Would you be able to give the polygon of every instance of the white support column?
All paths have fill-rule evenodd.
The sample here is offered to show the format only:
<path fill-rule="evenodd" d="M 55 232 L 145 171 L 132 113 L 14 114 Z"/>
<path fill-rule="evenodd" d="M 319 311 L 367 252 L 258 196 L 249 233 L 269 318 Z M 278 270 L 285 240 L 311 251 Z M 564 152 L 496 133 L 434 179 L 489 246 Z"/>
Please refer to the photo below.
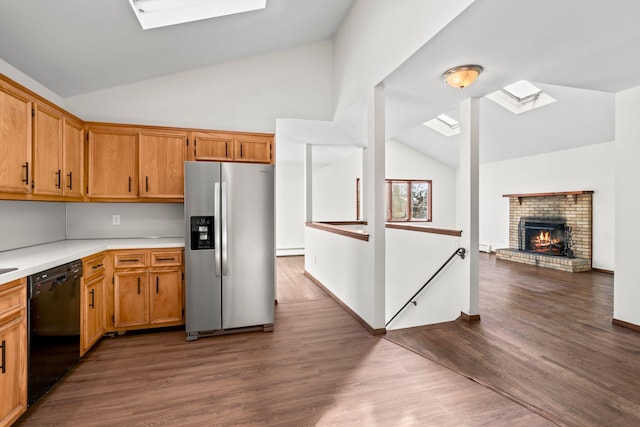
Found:
<path fill-rule="evenodd" d="M 363 219 L 368 222 L 369 241 L 372 275 L 372 306 L 373 322 L 370 326 L 376 329 L 384 329 L 385 321 L 385 174 L 385 89 L 381 84 L 372 89 L 368 101 L 367 147 L 363 151 Z"/>
<path fill-rule="evenodd" d="M 464 311 L 469 316 L 479 315 L 479 167 L 479 100 L 471 97 L 460 104 L 460 131 L 459 146 L 460 150 L 459 159 L 459 179 L 457 211 L 458 228 L 463 231 L 460 241 L 461 247 L 466 248 L 466 258 L 463 263 L 465 270 L 465 276 L 468 280 L 468 304 Z"/>
<path fill-rule="evenodd" d="M 304 144 L 304 197 L 305 203 L 304 214 L 305 222 L 313 222 L 312 184 L 313 166 L 313 161 L 312 152 L 313 146 L 309 144 Z"/>

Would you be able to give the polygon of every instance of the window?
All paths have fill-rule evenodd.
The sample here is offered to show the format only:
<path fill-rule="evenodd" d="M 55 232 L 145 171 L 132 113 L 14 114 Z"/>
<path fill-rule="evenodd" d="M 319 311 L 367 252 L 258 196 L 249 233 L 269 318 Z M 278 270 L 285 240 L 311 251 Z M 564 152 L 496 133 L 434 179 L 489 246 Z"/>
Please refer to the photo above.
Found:
<path fill-rule="evenodd" d="M 431 213 L 431 180 L 387 180 L 387 221 L 419 221 L 428 222 L 432 220 Z"/>

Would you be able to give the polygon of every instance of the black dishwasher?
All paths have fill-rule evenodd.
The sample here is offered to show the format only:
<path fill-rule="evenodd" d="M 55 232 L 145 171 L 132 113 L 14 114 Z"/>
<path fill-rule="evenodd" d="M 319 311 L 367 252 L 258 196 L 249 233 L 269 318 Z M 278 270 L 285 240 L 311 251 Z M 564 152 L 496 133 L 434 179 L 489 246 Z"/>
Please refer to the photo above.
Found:
<path fill-rule="evenodd" d="M 41 396 L 78 361 L 80 349 L 80 279 L 82 275 L 82 262 L 78 260 L 39 273 L 28 277 L 28 309 L 29 313 L 28 324 L 28 405 L 32 404 Z"/>

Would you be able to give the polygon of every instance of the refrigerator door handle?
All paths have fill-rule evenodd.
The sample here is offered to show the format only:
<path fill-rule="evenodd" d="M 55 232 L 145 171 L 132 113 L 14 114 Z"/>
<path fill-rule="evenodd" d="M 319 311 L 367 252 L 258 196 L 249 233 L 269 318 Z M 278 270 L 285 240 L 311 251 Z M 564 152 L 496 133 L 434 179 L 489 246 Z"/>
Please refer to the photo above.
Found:
<path fill-rule="evenodd" d="M 221 255 L 222 247 L 218 243 L 221 230 L 221 218 L 220 195 L 220 183 L 217 181 L 214 185 L 214 248 L 214 254 L 215 272 L 216 276 L 221 276 Z"/>
<path fill-rule="evenodd" d="M 228 274 L 227 251 L 227 208 L 228 203 L 227 196 L 227 183 L 223 182 L 221 185 L 221 189 L 222 193 L 221 198 L 221 254 L 222 274 L 223 276 Z"/>

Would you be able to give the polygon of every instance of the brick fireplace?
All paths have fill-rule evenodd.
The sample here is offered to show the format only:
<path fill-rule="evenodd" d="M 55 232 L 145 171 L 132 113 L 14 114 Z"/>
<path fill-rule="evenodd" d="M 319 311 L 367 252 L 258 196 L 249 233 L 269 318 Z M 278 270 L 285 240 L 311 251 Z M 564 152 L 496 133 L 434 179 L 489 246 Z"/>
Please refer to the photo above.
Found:
<path fill-rule="evenodd" d="M 571 272 L 587 271 L 591 269 L 592 253 L 592 191 L 522 194 L 508 194 L 503 197 L 509 197 L 509 248 L 496 250 L 497 258 L 503 259 Z"/>

